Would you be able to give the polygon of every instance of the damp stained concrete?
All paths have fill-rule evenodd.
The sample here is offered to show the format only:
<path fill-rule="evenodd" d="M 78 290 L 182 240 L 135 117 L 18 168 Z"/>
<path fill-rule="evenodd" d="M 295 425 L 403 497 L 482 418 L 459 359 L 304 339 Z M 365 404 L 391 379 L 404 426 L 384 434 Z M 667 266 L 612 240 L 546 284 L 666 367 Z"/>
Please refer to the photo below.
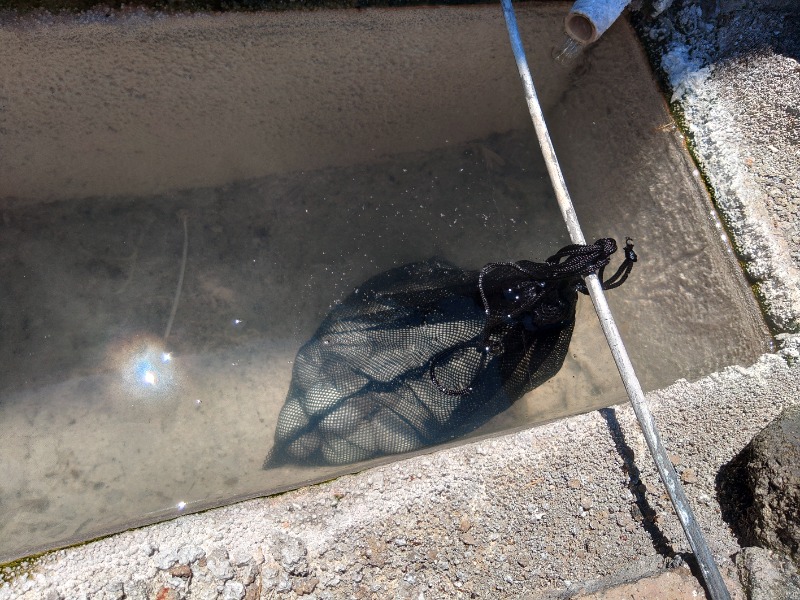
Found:
<path fill-rule="evenodd" d="M 575 186 L 573 186 L 573 190 L 577 198 L 583 198 L 582 203 L 582 208 L 579 208 L 579 215 L 581 210 L 587 211 L 587 214 L 591 214 L 592 218 L 588 221 L 591 227 L 600 227 L 602 222 L 602 212 L 599 208 L 595 208 L 591 205 L 591 201 L 594 197 L 592 193 L 602 196 L 603 194 L 599 192 L 596 187 L 590 190 L 589 188 L 592 187 L 590 183 L 584 185 L 588 186 L 581 191 L 581 186 L 579 183 Z M 510 133 L 506 136 L 490 136 L 487 138 L 481 138 L 480 145 L 486 146 L 488 140 L 489 144 L 488 147 L 491 152 L 499 156 L 504 160 L 501 153 L 497 152 L 497 147 L 493 148 L 492 144 L 500 148 L 504 144 L 510 144 L 512 147 L 515 143 L 519 143 L 514 141 L 515 137 L 513 133 Z M 459 148 L 458 156 L 462 155 L 468 158 L 472 158 L 476 155 L 483 155 L 483 164 L 484 168 L 489 161 L 486 156 L 492 157 L 491 153 L 487 155 L 485 150 L 480 150 L 476 151 L 474 147 L 470 147 L 475 143 L 468 140 L 464 142 L 466 145 Z M 556 108 L 552 109 L 550 118 L 553 123 L 559 123 L 559 116 L 558 107 L 561 107 L 564 112 L 562 114 L 562 120 L 568 120 L 571 116 L 574 122 L 574 113 L 568 112 L 566 107 L 567 101 L 570 97 L 569 93 L 564 95 L 557 104 Z M 609 143 L 612 144 L 613 149 L 613 139 L 610 143 L 609 141 L 613 136 L 603 135 L 602 132 L 594 132 L 594 136 L 590 134 L 588 137 L 590 141 L 594 141 L 595 146 L 594 147 L 596 156 L 601 157 L 603 153 L 597 151 L 600 146 L 607 147 Z M 23 198 L 21 201 L 19 198 L 13 201 L 9 202 L 9 208 L 8 210 L 13 212 L 13 214 L 26 214 L 26 210 L 27 211 L 33 210 L 30 208 L 33 203 L 29 202 L 27 198 Z M 173 239 L 177 238 L 179 242 L 174 244 L 173 253 L 173 262 L 175 258 L 179 253 L 179 245 L 180 237 L 179 233 L 180 231 L 177 218 L 174 219 L 173 224 L 175 236 Z M 641 136 L 643 139 L 651 141 L 661 139 L 661 137 L 655 134 L 660 133 L 665 133 L 660 127 L 659 129 L 655 123 L 654 125 L 654 130 L 651 135 L 650 133 L 642 133 Z M 217 352 L 223 356 L 222 360 L 226 360 L 227 358 L 224 353 L 231 350 L 224 343 L 220 343 L 217 339 L 217 347 L 211 342 L 211 347 Z M 191 520 L 182 519 L 175 523 L 185 523 L 187 528 L 194 528 L 196 523 L 200 523 L 199 527 L 202 530 L 204 526 L 203 524 L 202 517 L 197 517 L 201 521 L 194 520 L 194 517 L 190 517 Z M 302 515 L 298 515 L 299 520 L 291 521 L 286 521 L 295 524 L 289 527 L 296 526 L 302 529 L 306 527 L 304 523 L 308 520 Z M 163 311 L 166 306 L 166 310 L 163 312 L 168 312 L 168 308 L 170 300 L 170 292 L 164 292 L 165 299 L 161 299 L 162 306 Z M 536 460 L 546 460 L 550 459 L 554 456 L 548 452 L 545 443 L 542 447 L 543 454 L 540 454 L 541 458 Z M 602 183 L 606 181 L 606 178 L 601 176 L 603 171 L 598 167 L 596 172 L 594 173 L 596 177 L 595 183 L 599 182 Z M 769 363 L 769 369 L 777 369 L 775 377 L 783 377 L 780 365 Z M 623 40 L 630 35 L 630 32 L 624 29 L 617 28 L 617 32 L 618 33 L 614 34 L 620 36 Z M 637 117 L 640 115 L 634 115 L 630 112 L 636 106 L 631 105 L 623 107 L 623 114 L 632 115 Z M 697 256 L 690 253 L 687 255 L 678 255 L 684 257 L 686 262 L 690 264 L 692 263 L 692 260 Z M 408 463 L 403 463 L 403 465 L 423 464 L 417 461 L 430 461 L 430 459 L 421 458 L 419 459 L 415 459 L 416 462 L 412 461 Z M 399 489 L 398 490 L 395 485 L 392 489 L 392 494 L 388 494 L 390 496 L 394 494 L 398 495 L 398 500 L 399 502 L 402 495 Z M 573 100 L 574 102 L 578 102 L 578 106 L 585 106 L 591 103 L 592 99 L 584 98 L 583 101 L 584 104 L 580 104 L 580 100 Z M 92 418 L 97 418 L 89 407 L 82 415 Z M 493 538 L 494 533 L 490 535 L 487 533 L 488 537 L 486 539 L 487 542 L 495 542 L 500 539 L 502 539 L 502 535 L 498 538 Z M 294 492 L 295 496 L 289 496 L 292 497 L 304 497 L 303 494 L 314 493 L 313 491 L 302 491 L 300 492 Z M 547 470 L 547 465 L 537 463 L 536 470 L 544 472 Z M 592 131 L 588 121 L 584 122 L 579 122 L 575 124 L 583 125 L 585 130 Z M 232 453 L 230 460 L 233 462 L 240 461 L 242 456 Z M 198 373 L 208 370 L 202 366 L 202 361 L 200 361 L 196 367 Z M 163 431 L 163 437 L 168 437 L 175 434 L 175 428 L 171 431 Z M 702 223 L 706 215 L 701 211 L 697 216 L 697 221 Z M 573 99 L 576 95 L 580 99 L 580 91 L 576 88 L 571 90 Z M 198 530 L 192 530 L 192 535 L 188 536 L 191 537 L 195 534 L 197 534 L 199 540 L 204 535 Z M 565 136 L 561 141 L 557 141 L 557 143 L 565 144 L 569 144 L 569 136 Z M 258 372 L 260 366 L 263 369 L 260 365 L 254 365 L 251 369 L 247 369 L 247 371 L 252 372 Z M 676 235 L 677 235 L 675 231 L 670 231 L 669 227 L 666 228 L 666 233 L 671 233 L 670 239 L 674 239 Z M 569 459 L 565 459 L 567 464 L 575 465 L 575 468 L 580 468 L 580 463 L 574 463 Z M 212 198 L 214 197 L 215 189 L 217 189 L 213 187 L 209 187 L 206 191 L 208 191 Z M 390 499 L 389 497 L 385 497 L 381 494 L 379 494 L 381 497 L 380 503 L 387 503 Z M 614 42 L 610 42 L 604 46 L 605 51 L 610 52 L 613 46 L 610 45 Z M 615 206 L 614 210 L 624 210 L 622 202 Z M 645 204 L 652 201 L 652 196 L 657 195 L 653 192 L 651 195 L 646 198 Z M 163 207 L 160 208 L 169 214 L 167 215 L 174 215 L 174 210 L 172 211 Z M 737 360 L 728 358 L 726 362 L 719 363 L 723 365 L 733 362 L 737 362 Z M 682 376 L 695 377 L 702 374 L 702 370 L 694 375 L 688 374 Z M 702 319 L 695 322 L 695 327 L 702 327 Z M 240 423 L 240 421 L 236 419 L 236 415 L 229 417 L 235 423 Z M 488 444 L 503 444 L 502 440 L 499 440 L 495 442 L 485 442 Z M 352 507 L 354 510 L 358 510 L 359 504 L 357 500 Z M 319 549 L 313 548 L 312 547 L 310 556 L 314 556 L 314 552 L 318 552 Z M 586 140 L 579 140 L 575 142 L 572 142 L 576 144 L 586 143 Z M 113 371 L 108 371 L 108 369 L 105 373 L 108 378 L 114 378 L 107 373 L 113 373 Z M 446 465 L 440 465 L 436 464 L 436 469 L 441 470 L 442 467 L 446 467 Z M 58 200 L 50 199 L 53 200 L 53 206 L 57 208 Z M 478 450 L 478 456 L 485 456 L 486 453 Z M 642 212 L 648 212 L 646 211 L 638 210 L 633 213 L 636 214 L 641 215 Z M 542 432 L 542 435 L 546 437 L 545 430 L 541 429 L 539 430 L 533 430 L 536 431 Z M 527 152 L 532 155 L 534 154 L 531 149 L 527 149 L 522 153 Z M 172 194 L 168 196 L 173 199 L 177 196 L 180 196 L 180 194 Z M 569 486 L 572 479 L 567 483 L 569 488 L 570 489 L 579 489 L 580 486 L 573 488 Z M 438 494 L 431 494 L 431 497 L 427 500 L 435 499 Z M 713 221 L 706 222 L 707 226 L 713 227 Z M 53 417 L 58 418 L 58 415 L 51 411 L 50 416 Z M 444 513 L 438 516 L 439 520 L 445 519 Z M 397 467 L 384 467 L 384 472 L 386 472 L 385 469 L 390 469 L 394 470 Z M 167 425 L 174 427 L 180 427 L 175 425 L 175 419 L 172 420 L 172 425 Z M 576 430 L 574 428 L 570 429 L 569 426 L 566 431 L 569 432 L 573 432 Z M 131 433 L 135 435 L 142 430 L 133 430 Z M 665 113 L 658 114 L 659 119 L 665 117 Z M 141 417 L 142 413 L 138 411 L 133 411 L 137 413 L 136 417 Z M 481 537 L 475 538 L 473 534 L 472 541 L 481 540 Z M 269 535 L 265 534 L 264 540 L 271 539 Z M 166 552 L 167 551 L 166 547 L 167 543 L 166 541 L 162 543 L 166 546 L 162 549 Z M 555 125 L 551 125 L 556 132 L 559 128 Z M 688 171 L 689 176 L 688 179 L 692 182 L 691 175 L 691 171 Z M 556 431 L 558 435 L 562 435 L 560 428 Z M 472 545 L 462 540 L 462 543 L 466 544 L 466 546 L 472 546 Z M 662 222 L 667 226 L 670 222 L 666 220 Z M 588 74 L 583 76 L 589 76 L 593 70 L 589 69 Z M 161 238 L 163 239 L 167 237 L 167 234 L 162 234 Z M 174 526 L 169 524 L 161 527 L 166 527 L 168 528 Z M 637 174 L 641 175 L 641 173 L 637 173 L 634 171 L 632 176 L 636 176 Z M 178 538 L 176 537 L 171 540 L 177 543 Z M 565 165 L 569 176 L 569 171 L 570 167 Z M 165 215 L 164 221 L 168 221 L 169 217 Z M 221 432 L 219 433 L 225 433 L 224 429 L 220 426 Z M 468 477 L 467 479 L 465 485 L 470 485 Z M 657 231 L 649 234 L 655 236 L 658 232 Z M 581 477 L 572 478 L 577 479 L 580 484 Z M 673 145 L 677 138 L 672 137 Z M 292 529 L 293 535 L 299 532 Z M 123 197 L 122 201 L 122 205 L 125 205 L 125 200 Z M 626 46 L 627 50 L 631 49 L 631 45 Z M 610 40 L 614 40 L 614 36 L 607 38 Z M 447 524 L 443 521 L 441 521 L 443 527 Z M 651 87 L 652 94 L 655 94 L 654 89 Z M 684 163 L 682 168 L 686 169 L 686 163 Z M 258 358 L 257 356 L 253 362 L 258 362 Z M 649 86 L 652 86 L 652 83 L 647 80 Z M 152 328 L 158 330 L 157 326 L 154 325 Z M 474 185 L 479 185 L 479 182 L 475 181 Z M 566 433 L 566 437 L 570 437 L 570 433 Z M 430 514 L 438 514 L 435 510 Z M 162 529 L 159 531 L 170 531 L 167 529 Z M 336 285 L 333 285 L 332 288 L 336 290 Z M 544 548 L 543 552 L 547 552 L 547 548 Z M 696 182 L 695 183 L 695 189 L 698 189 Z M 249 446 L 249 443 L 245 443 L 244 446 Z M 399 544 L 394 544 L 399 547 L 403 547 Z M 673 375 L 673 379 L 677 377 L 682 375 L 674 376 Z M 345 480 L 344 485 L 349 485 Z M 558 487 L 558 482 L 553 483 Z M 613 499 L 609 500 L 614 505 Z M 153 270 L 160 272 L 158 268 Z M 180 418 L 176 421 L 180 424 Z M 220 457 L 208 457 L 217 459 Z M 481 546 L 481 549 L 485 549 L 485 546 Z M 658 336 L 652 335 L 652 331 L 651 334 L 653 338 Z M 184 191 L 184 198 L 186 197 L 186 193 Z M 591 351 L 592 348 L 590 348 L 586 351 Z M 719 368 L 719 364 L 717 367 L 710 367 L 713 368 Z M 229 509 L 235 512 L 236 509 Z M 639 121 L 637 120 L 633 122 L 639 123 Z M 66 228 L 68 233 L 69 233 L 69 228 Z M 746 358 L 742 359 L 746 362 L 747 360 Z M 425 503 L 428 504 L 429 503 L 426 499 Z M 332 584 L 332 580 L 327 582 Z M 558 139 L 558 134 L 556 134 L 556 138 Z M 456 450 L 454 451 L 457 453 L 460 451 Z M 225 485 L 224 481 L 221 487 Z M 150 559 L 145 559 L 144 563 L 145 562 Z M 592 124 L 596 126 L 596 122 Z M 624 307 L 623 309 L 618 309 L 625 311 Z M 588 462 L 593 464 L 591 460 Z M 357 477 L 354 481 L 358 481 Z M 46 510 L 46 506 L 45 506 L 43 510 Z M 357 527 L 356 531 L 360 531 Z M 265 552 L 270 553 L 266 549 Z M 589 119 L 589 116 L 584 118 Z M 598 162 L 601 160 L 598 157 Z M 115 203 L 111 202 L 112 206 Z M 292 351 L 289 351 L 290 356 Z M 279 499 L 274 501 L 279 502 Z M 480 502 L 480 499 L 475 501 Z M 511 581 L 514 581 L 513 576 Z M 578 190 L 574 189 L 576 186 Z M 494 231 L 495 235 L 498 233 Z M 658 384 L 662 386 L 665 384 Z M 371 499 L 370 504 L 373 503 Z M 434 597 L 436 597 L 435 592 L 434 593 Z M 602 348 L 602 344 L 597 344 L 600 345 Z M 599 45 L 598 48 L 602 48 Z M 169 208 L 173 208 L 174 205 Z M 154 210 L 151 206 L 151 210 Z M 67 216 L 67 222 L 69 219 Z M 656 246 L 658 241 L 656 240 Z M 725 248 L 722 245 L 721 248 Z M 119 283 L 125 283 L 123 281 Z M 635 304 L 633 301 L 631 304 Z M 638 314 L 636 318 L 639 318 Z M 239 410 L 238 406 L 236 410 Z M 593 419 L 596 417 L 590 417 Z M 143 421 L 147 421 L 144 418 Z M 518 442 L 512 442 L 516 444 Z M 493 445 L 488 447 L 494 447 Z M 83 487 L 81 484 L 79 487 Z M 334 494 L 334 498 L 337 496 Z M 523 560 L 526 560 L 523 556 Z M 501 588 L 504 584 L 501 584 Z M 638 292 L 641 294 L 643 292 Z M 595 348 L 598 346 L 596 344 Z M 580 420 L 576 422 L 581 422 Z M 624 521 L 626 519 L 621 519 Z M 353 578 L 355 581 L 355 576 Z M 638 206 L 641 208 L 641 205 Z M 591 211 L 594 209 L 594 212 Z M 219 360 L 219 357 L 216 358 Z M 591 153 L 591 149 L 589 152 Z M 713 406 L 717 406 L 716 404 Z M 260 451 L 260 447 L 258 450 Z M 152 555 L 152 551 L 150 554 Z M 521 561 L 517 561 L 518 563 Z M 546 581 L 550 581 L 549 579 Z M 542 583 L 541 581 L 538 583 Z M 459 586 L 455 586 L 456 588 Z M 174 268 L 173 273 L 174 275 Z M 624 490 L 624 484 L 623 487 Z"/>

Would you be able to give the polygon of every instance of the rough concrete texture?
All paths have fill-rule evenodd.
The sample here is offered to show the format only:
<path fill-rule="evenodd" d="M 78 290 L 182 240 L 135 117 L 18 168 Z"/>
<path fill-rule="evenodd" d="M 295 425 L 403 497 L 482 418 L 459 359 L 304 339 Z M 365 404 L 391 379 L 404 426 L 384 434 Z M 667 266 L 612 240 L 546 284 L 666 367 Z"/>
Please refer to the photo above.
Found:
<path fill-rule="evenodd" d="M 774 554 L 768 550 L 758 547 L 747 547 L 737 554 L 736 563 L 739 568 L 740 578 L 748 597 L 752 600 L 771 600 L 777 598 L 784 598 L 789 599 L 800 598 L 800 574 L 796 566 L 784 555 Z"/>
<path fill-rule="evenodd" d="M 681 567 L 637 580 L 633 582 L 620 584 L 612 588 L 592 593 L 579 593 L 576 598 L 591 600 L 618 600 L 622 598 L 658 598 L 664 600 L 681 600 L 694 597 L 700 597 L 704 594 L 703 589 L 687 567 Z"/>
<path fill-rule="evenodd" d="M 727 519 L 731 524 L 742 542 L 771 549 L 786 554 L 800 565 L 800 405 L 787 409 L 755 437 L 720 473 L 718 489 L 722 503 L 731 514 Z"/>
<path fill-rule="evenodd" d="M 690 142 L 710 184 L 717 203 L 748 273 L 764 303 L 768 317 L 779 330 L 797 331 L 800 326 L 800 277 L 800 181 L 797 167 L 800 160 L 800 37 L 800 12 L 782 3 L 730 2 L 693 2 L 678 0 L 653 22 L 643 24 L 645 37 L 659 49 L 657 61 L 670 83 L 674 105 L 685 119 Z"/>
<path fill-rule="evenodd" d="M 437 452 L 279 496 L 255 500 L 129 532 L 4 568 L 0 599 L 121 598 L 473 598 L 566 598 L 589 592 L 598 597 L 670 598 L 667 584 L 638 589 L 632 579 L 683 563 L 688 548 L 652 465 L 630 408 L 617 407 L 494 439 Z M 798 262 L 798 168 L 796 96 L 799 85 L 797 15 L 755 13 L 752 2 L 711 22 L 687 4 L 677 3 L 659 19 L 653 38 L 667 44 L 661 56 L 720 207 L 776 326 L 786 331 L 796 328 L 800 311 L 796 273 Z M 722 517 L 715 490 L 717 474 L 771 419 L 800 398 L 797 337 L 782 336 L 783 352 L 764 356 L 750 368 L 732 367 L 694 383 L 682 381 L 649 396 L 656 419 L 708 541 L 736 597 L 745 597 L 736 584 L 732 556 L 742 549 Z M 785 598 L 778 592 L 747 585 L 752 598 Z M 633 585 L 601 597 L 603 584 Z M 671 570 L 669 577 L 684 586 L 683 570 Z M 742 571 L 745 581 L 765 570 L 756 567 Z"/>

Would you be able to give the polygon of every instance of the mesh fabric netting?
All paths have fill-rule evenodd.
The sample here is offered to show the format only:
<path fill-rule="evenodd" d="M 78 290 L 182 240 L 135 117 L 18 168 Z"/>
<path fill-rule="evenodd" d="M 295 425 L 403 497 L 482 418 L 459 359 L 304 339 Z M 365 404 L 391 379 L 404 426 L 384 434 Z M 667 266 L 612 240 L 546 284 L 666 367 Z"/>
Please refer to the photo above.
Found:
<path fill-rule="evenodd" d="M 264 469 L 286 464 L 343 465 L 391 454 L 407 452 L 465 435 L 501 412 L 526 393 L 554 376 L 562 366 L 572 336 L 578 291 L 586 292 L 582 277 L 593 272 L 601 275 L 617 245 L 612 238 L 604 238 L 590 245 L 569 245 L 543 262 L 491 263 L 479 271 L 465 271 L 445 261 L 434 259 L 398 267 L 372 277 L 329 313 L 311 340 L 298 351 L 288 394 L 276 426 L 273 447 L 264 464 Z M 624 282 L 636 258 L 629 240 L 621 268 L 603 284 L 607 290 Z"/>

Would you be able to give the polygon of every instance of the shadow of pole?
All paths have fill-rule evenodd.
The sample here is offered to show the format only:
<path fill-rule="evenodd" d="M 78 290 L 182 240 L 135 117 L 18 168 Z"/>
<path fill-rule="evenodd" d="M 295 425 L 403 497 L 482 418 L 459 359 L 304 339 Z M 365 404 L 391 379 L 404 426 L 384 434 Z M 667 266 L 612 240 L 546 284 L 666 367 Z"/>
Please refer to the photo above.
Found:
<path fill-rule="evenodd" d="M 641 481 L 641 474 L 634 461 L 634 451 L 627 443 L 614 409 L 610 407 L 598 410 L 606 422 L 617 451 L 623 460 L 625 470 L 629 475 L 628 487 L 634 496 L 636 511 L 632 510 L 632 515 L 650 537 L 654 548 L 659 554 L 665 558 L 665 567 L 674 568 L 685 564 L 704 589 L 708 598 L 712 597 L 696 556 L 691 552 L 676 552 L 666 535 L 661 530 L 655 522 L 656 511 L 652 507 L 647 499 L 645 486 Z"/>
<path fill-rule="evenodd" d="M 655 522 L 656 512 L 650 504 L 645 493 L 646 489 L 641 481 L 641 474 L 634 460 L 634 451 L 627 443 L 623 432 L 617 418 L 615 408 L 604 408 L 599 411 L 606 422 L 617 451 L 623 460 L 625 470 L 629 476 L 628 487 L 633 495 L 636 509 L 631 511 L 633 519 L 638 522 L 650 537 L 655 550 L 663 556 L 672 560 L 676 554 L 670 542 Z"/>

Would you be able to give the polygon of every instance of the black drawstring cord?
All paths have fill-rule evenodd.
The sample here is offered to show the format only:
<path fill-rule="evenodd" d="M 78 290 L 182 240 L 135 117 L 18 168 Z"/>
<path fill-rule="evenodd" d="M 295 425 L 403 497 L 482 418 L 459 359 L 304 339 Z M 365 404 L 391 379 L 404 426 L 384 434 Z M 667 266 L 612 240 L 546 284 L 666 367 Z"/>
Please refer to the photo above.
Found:
<path fill-rule="evenodd" d="M 490 341 L 491 332 L 498 323 L 514 319 L 521 314 L 533 311 L 547 295 L 548 291 L 558 282 L 568 278 L 583 277 L 595 272 L 602 281 L 604 268 L 610 261 L 610 256 L 618 249 L 615 240 L 607 237 L 588 245 L 572 244 L 561 249 L 543 263 L 526 262 L 522 264 L 513 262 L 489 263 L 481 269 L 478 279 L 478 287 L 486 318 L 486 324 L 480 337 L 440 352 L 432 358 L 429 368 L 429 375 L 434 385 L 445 395 L 462 396 L 473 392 L 472 384 L 486 365 L 490 356 L 502 352 L 502 345 Z M 485 289 L 484 280 L 489 272 L 500 267 L 511 268 L 529 277 L 531 281 L 541 282 L 540 289 L 518 306 L 501 314 L 493 314 Z M 442 383 L 436 373 L 437 367 L 456 353 L 467 348 L 473 348 L 482 354 L 480 362 L 468 386 L 459 389 L 449 388 Z M 624 283 L 637 259 L 631 239 L 626 237 L 625 259 L 615 273 L 602 283 L 604 289 L 613 289 Z M 580 278 L 575 286 L 578 291 L 588 294 L 585 284 Z"/>
<path fill-rule="evenodd" d="M 612 276 L 603 281 L 603 273 L 605 265 L 598 270 L 597 274 L 602 283 L 602 288 L 605 290 L 613 289 L 623 284 L 632 270 L 633 263 L 637 262 L 638 258 L 634 250 L 633 240 L 627 236 L 625 246 L 623 250 L 625 257 L 623 262 Z M 588 291 L 583 280 L 578 285 L 577 290 L 588 296 Z"/>

